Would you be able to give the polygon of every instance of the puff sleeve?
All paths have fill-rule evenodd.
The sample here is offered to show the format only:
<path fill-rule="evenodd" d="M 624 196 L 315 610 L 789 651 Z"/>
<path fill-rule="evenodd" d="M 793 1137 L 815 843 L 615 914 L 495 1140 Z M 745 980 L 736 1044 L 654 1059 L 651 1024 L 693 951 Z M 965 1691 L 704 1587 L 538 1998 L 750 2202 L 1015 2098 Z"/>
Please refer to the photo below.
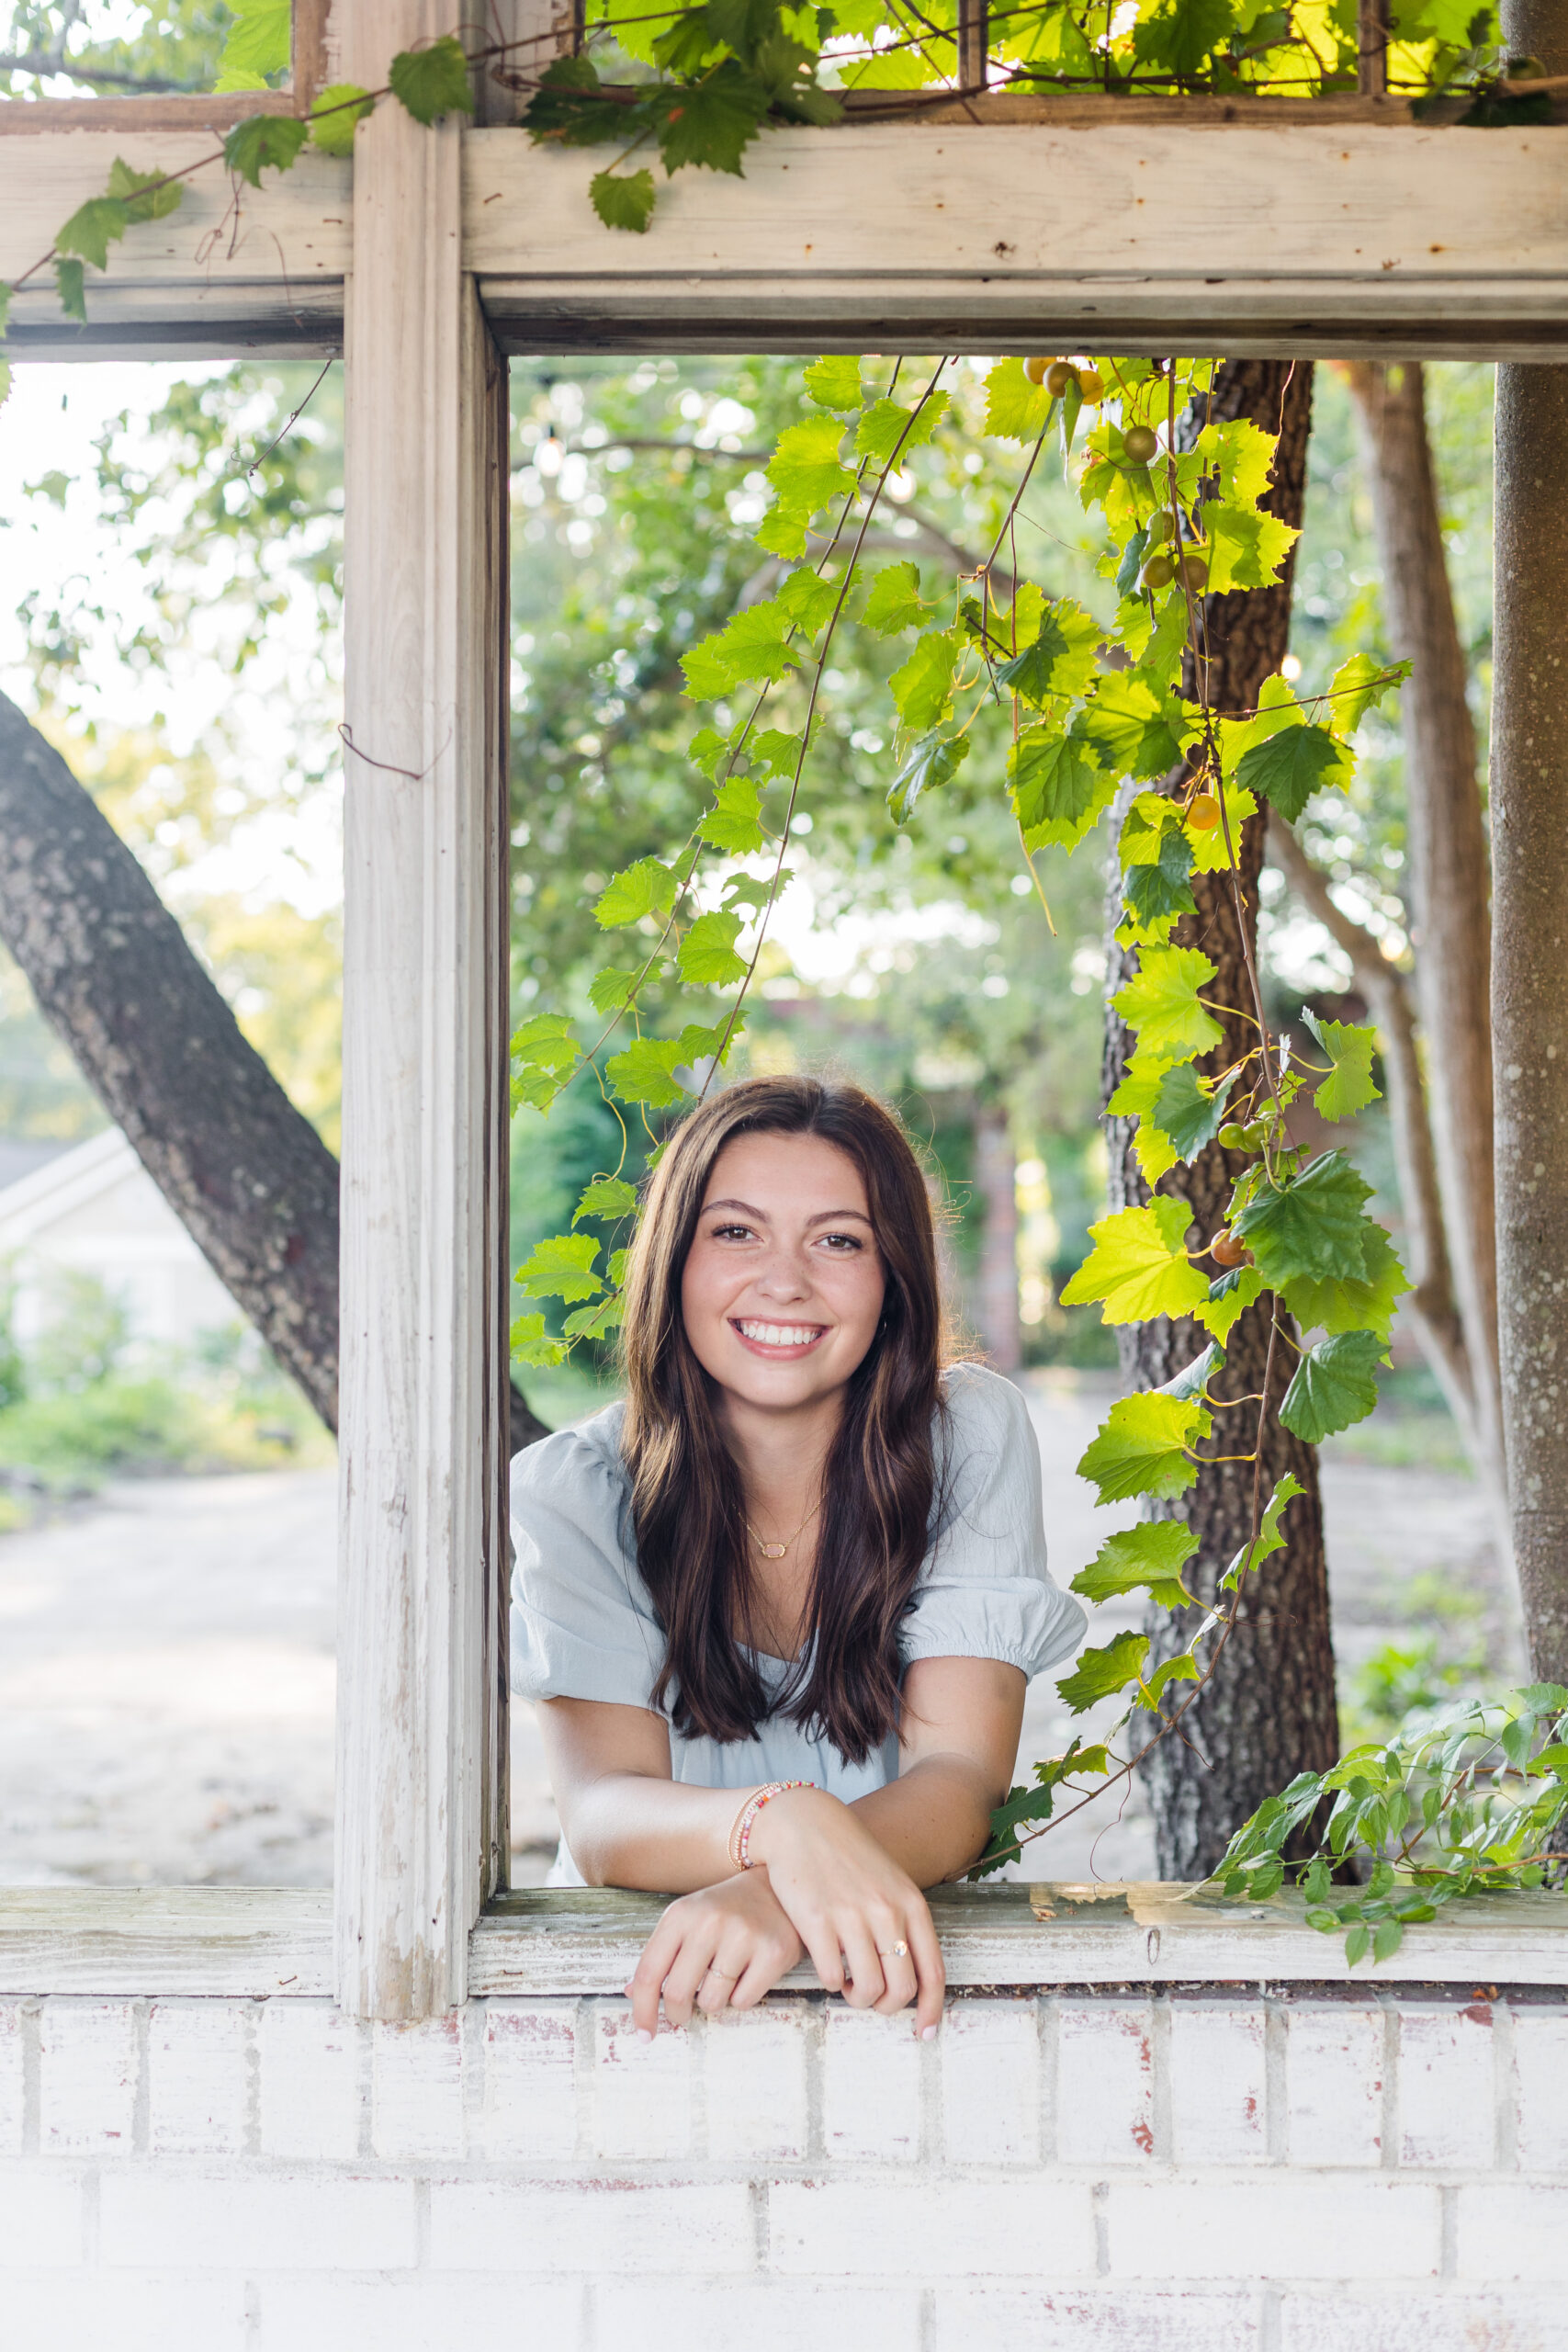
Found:
<path fill-rule="evenodd" d="M 1055 1586 L 1047 1571 L 1039 1448 L 1024 1398 L 1011 1382 L 977 1365 L 959 1365 L 948 1374 L 945 1439 L 939 1454 L 941 1484 L 933 1541 L 899 1634 L 903 1664 L 932 1657 L 974 1657 L 1013 1664 L 1030 1677 L 1077 1649 L 1087 1622 L 1081 1604 Z"/>
<path fill-rule="evenodd" d="M 664 1650 L 664 1640 L 631 1557 L 626 1480 L 617 1448 L 619 1409 L 615 1408 L 580 1428 L 559 1431 L 522 1452 L 512 1464 L 511 1526 L 514 1555 L 511 1591 L 512 1689 L 523 1698 L 568 1697 L 653 1708 L 651 1690 Z"/>

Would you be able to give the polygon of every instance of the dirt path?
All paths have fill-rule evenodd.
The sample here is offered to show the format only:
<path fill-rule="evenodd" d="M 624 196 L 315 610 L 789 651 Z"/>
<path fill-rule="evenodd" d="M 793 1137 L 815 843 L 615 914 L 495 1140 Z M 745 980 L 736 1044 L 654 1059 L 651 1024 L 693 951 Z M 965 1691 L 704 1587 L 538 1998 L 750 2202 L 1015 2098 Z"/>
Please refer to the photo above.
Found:
<path fill-rule="evenodd" d="M 328 1469 L 218 1478 L 124 1482 L 77 1516 L 0 1541 L 0 1883 L 213 1883 L 327 1884 L 332 1844 L 335 1475 Z M 1495 1599 L 1496 1577 L 1479 1490 L 1455 1475 L 1330 1457 L 1324 1471 L 1337 1648 L 1348 1665 L 1411 1628 L 1405 1598 L 1417 1573 Z M 1103 1410 L 1103 1384 L 1044 1374 L 1028 1383 L 1042 1449 L 1053 1570 L 1064 1583 L 1131 1512 L 1099 1511 L 1072 1469 Z M 1027 1875 L 1066 1880 L 1152 1875 L 1148 1818 L 1135 1792 L 1118 1820 L 1109 1804 L 1046 1836 L 1030 1855 Z M 518 1707 L 513 1726 L 514 1877 L 525 1884 L 543 1877 L 555 1832 L 531 1712 Z M 1047 1676 L 1031 1691 L 1021 1759 L 1060 1751 L 1069 1729 Z M 1089 1638 L 1103 1641 L 1134 1616 L 1100 1611 Z"/>

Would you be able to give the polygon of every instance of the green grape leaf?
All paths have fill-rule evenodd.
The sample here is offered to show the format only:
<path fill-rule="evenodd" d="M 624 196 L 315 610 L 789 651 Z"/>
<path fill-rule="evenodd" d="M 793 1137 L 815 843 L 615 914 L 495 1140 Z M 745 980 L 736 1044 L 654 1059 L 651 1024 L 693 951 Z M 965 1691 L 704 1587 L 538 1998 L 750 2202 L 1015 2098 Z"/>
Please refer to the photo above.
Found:
<path fill-rule="evenodd" d="M 688 756 L 705 775 L 713 780 L 721 763 L 729 760 L 733 748 L 731 740 L 711 726 L 700 729 L 688 746 Z"/>
<path fill-rule="evenodd" d="M 840 583 L 825 581 L 809 566 L 801 566 L 791 572 L 779 590 L 777 604 L 807 637 L 814 634 L 831 615 L 840 595 Z"/>
<path fill-rule="evenodd" d="M 1232 1229 L 1252 1250 L 1258 1270 L 1267 1286 L 1279 1289 L 1301 1276 L 1366 1279 L 1365 1235 L 1381 1229 L 1363 1215 L 1362 1205 L 1373 1190 L 1340 1152 L 1322 1154 L 1295 1175 L 1275 1184 L 1264 1184 L 1232 1220 Z"/>
<path fill-rule="evenodd" d="M 677 963 L 680 978 L 690 985 L 727 986 L 744 978 L 748 967 L 746 960 L 735 951 L 734 942 L 742 922 L 738 912 L 709 912 L 699 915 L 691 924 L 681 942 Z"/>
<path fill-rule="evenodd" d="M 238 0 L 220 57 L 214 94 L 226 94 L 266 86 L 266 76 L 288 70 L 291 60 L 292 0 Z"/>
<path fill-rule="evenodd" d="M 834 415 L 808 417 L 784 428 L 766 470 L 778 501 L 755 537 L 766 551 L 796 560 L 805 553 L 807 526 L 816 511 L 854 489 L 854 476 L 841 464 L 839 454 L 845 428 Z"/>
<path fill-rule="evenodd" d="M 1208 1300 L 1192 1310 L 1194 1316 L 1223 1345 L 1239 1317 L 1254 1303 L 1264 1288 L 1263 1279 L 1254 1267 L 1241 1267 L 1228 1271 L 1210 1284 Z"/>
<path fill-rule="evenodd" d="M 55 234 L 55 250 L 62 254 L 74 255 L 100 269 L 107 269 L 108 244 L 123 237 L 129 223 L 128 207 L 121 198 L 102 196 L 88 199 L 73 213 Z"/>
<path fill-rule="evenodd" d="M 1281 1286 L 1285 1304 L 1303 1331 L 1320 1327 L 1332 1333 L 1371 1329 L 1387 1344 L 1397 1301 L 1412 1286 L 1401 1261 L 1383 1227 L 1369 1219 L 1362 1228 L 1364 1269 L 1362 1277 L 1300 1277 Z"/>
<path fill-rule="evenodd" d="M 1070 1589 L 1096 1605 L 1131 1592 L 1146 1590 L 1156 1606 L 1172 1609 L 1193 1604 L 1193 1597 L 1181 1582 L 1181 1566 L 1200 1548 L 1197 1535 L 1179 1521 L 1148 1521 L 1108 1537 L 1092 1561 L 1071 1579 Z"/>
<path fill-rule="evenodd" d="M 444 35 L 423 48 L 401 51 L 393 57 L 387 74 L 390 90 L 415 120 L 426 127 L 451 112 L 472 113 L 473 102 L 469 65 L 460 41 L 453 35 Z"/>
<path fill-rule="evenodd" d="M 1115 586 L 1119 597 L 1124 600 L 1134 595 L 1137 588 L 1137 577 L 1148 547 L 1147 527 L 1140 525 L 1134 531 L 1122 549 L 1114 576 Z"/>
<path fill-rule="evenodd" d="M 1213 594 L 1245 589 L 1262 589 L 1276 584 L 1280 570 L 1299 536 L 1298 530 L 1271 515 L 1232 504 L 1213 502 L 1201 509 L 1209 562 L 1207 591 Z"/>
<path fill-rule="evenodd" d="M 560 1015 L 539 1014 L 523 1023 L 511 1037 L 509 1051 L 512 1068 L 512 1103 L 514 1111 L 524 1103 L 547 1111 L 579 1062 L 581 1047 L 570 1022 Z"/>
<path fill-rule="evenodd" d="M 588 994 L 591 1005 L 601 1013 L 622 1009 L 630 1000 L 642 977 L 641 972 L 607 968 L 595 973 L 589 984 Z M 657 963 L 648 978 L 657 978 L 659 967 Z"/>
<path fill-rule="evenodd" d="M 652 174 L 646 168 L 624 175 L 608 168 L 594 175 L 589 184 L 590 199 L 598 217 L 606 227 L 639 234 L 647 232 L 656 204 L 656 189 Z"/>
<path fill-rule="evenodd" d="M 1179 914 L 1197 910 L 1190 882 L 1192 862 L 1191 847 L 1185 833 L 1179 825 L 1167 829 L 1159 837 L 1156 862 L 1133 864 L 1123 873 L 1122 899 L 1137 924 L 1146 929 Z"/>
<path fill-rule="evenodd" d="M 1157 1393 L 1172 1396 L 1182 1402 L 1202 1399 L 1208 1384 L 1224 1366 L 1225 1360 L 1224 1349 L 1216 1342 L 1211 1341 L 1199 1355 L 1170 1380 L 1161 1385 Z"/>
<path fill-rule="evenodd" d="M 683 1091 L 672 1074 L 686 1059 L 679 1040 L 641 1038 L 605 1062 L 604 1074 L 613 1091 L 622 1101 L 645 1103 L 654 1108 L 669 1107 L 682 1101 Z"/>
<path fill-rule="evenodd" d="M 1178 1317 L 1190 1313 L 1207 1298 L 1208 1282 L 1185 1255 L 1185 1237 L 1192 1216 L 1190 1205 L 1183 1201 L 1157 1195 L 1146 1204 L 1116 1211 L 1089 1227 L 1092 1251 L 1060 1293 L 1063 1306 L 1101 1302 L 1104 1319 L 1110 1323 L 1141 1322 L 1164 1315 Z"/>
<path fill-rule="evenodd" d="M 313 100 L 310 112 L 310 131 L 312 144 L 321 152 L 338 158 L 352 156 L 356 125 L 373 111 L 374 102 L 367 92 L 354 83 L 337 83 L 325 87 Z"/>
<path fill-rule="evenodd" d="M 841 413 L 852 413 L 861 407 L 863 397 L 859 357 L 852 354 L 825 355 L 805 369 L 803 382 L 808 396 L 817 405 Z"/>
<path fill-rule="evenodd" d="M 1074 849 L 1095 825 L 1113 797 L 1113 780 L 1099 766 L 1077 731 L 1064 735 L 1048 729 L 1030 729 L 1020 735 L 1010 752 L 1008 764 L 1013 808 L 1030 853 L 1045 844 Z"/>
<path fill-rule="evenodd" d="M 700 838 L 710 846 L 739 856 L 752 854 L 763 846 L 766 836 L 761 821 L 761 795 L 755 781 L 730 776 L 717 789 L 714 808 L 705 813 L 696 828 Z"/>
<path fill-rule="evenodd" d="M 614 1221 L 636 1211 L 638 1197 L 634 1186 L 619 1177 L 601 1177 L 594 1180 L 585 1188 L 571 1219 L 574 1227 L 586 1216 L 594 1216 Z"/>
<path fill-rule="evenodd" d="M 624 1323 L 626 1309 L 624 1297 L 617 1292 L 611 1292 L 592 1305 L 574 1309 L 564 1320 L 563 1330 L 569 1340 L 601 1337 Z"/>
<path fill-rule="evenodd" d="M 54 262 L 54 271 L 59 300 L 66 315 L 85 324 L 87 317 L 85 295 L 85 271 L 82 260 L 61 257 Z"/>
<path fill-rule="evenodd" d="M 890 465 L 896 454 L 900 458 L 931 441 L 950 401 L 946 392 L 934 392 L 916 410 L 886 397 L 879 399 L 861 416 L 854 444 L 856 454 L 881 468 Z"/>
<path fill-rule="evenodd" d="M 1183 1401 L 1154 1392 L 1139 1392 L 1117 1401 L 1111 1408 L 1105 1425 L 1090 1443 L 1077 1466 L 1079 1475 L 1092 1480 L 1099 1488 L 1098 1501 L 1103 1504 L 1145 1494 L 1156 1499 L 1168 1499 L 1186 1491 L 1195 1482 L 1199 1470 L 1186 1451 L 1213 1427 L 1210 1413 L 1197 1401 Z"/>
<path fill-rule="evenodd" d="M 950 781 L 969 752 L 971 746 L 969 736 L 945 737 L 934 730 L 917 738 L 897 771 L 887 795 L 887 803 L 897 823 L 903 824 L 911 818 L 923 794 Z"/>
<path fill-rule="evenodd" d="M 178 209 L 184 198 L 184 187 L 159 171 L 138 172 L 117 156 L 111 166 L 107 186 L 108 196 L 124 200 L 127 221 L 132 224 L 164 218 Z"/>
<path fill-rule="evenodd" d="M 1347 772 L 1344 749 L 1322 726 L 1287 726 L 1244 752 L 1235 770 L 1236 782 L 1269 801 L 1286 822 L 1293 824 L 1317 789 Z"/>
<path fill-rule="evenodd" d="M 294 164 L 308 135 L 309 125 L 299 119 L 277 115 L 260 115 L 241 122 L 227 134 L 222 144 L 226 168 L 259 190 L 263 169 L 287 170 Z"/>
<path fill-rule="evenodd" d="M 1135 1119 L 1138 1123 L 1132 1136 L 1139 1165 L 1151 1188 L 1177 1162 L 1178 1155 L 1172 1143 L 1154 1123 L 1152 1114 L 1168 1065 L 1161 1056 L 1150 1057 L 1135 1050 L 1126 1068 L 1125 1074 L 1105 1106 L 1111 1115 Z"/>
<path fill-rule="evenodd" d="M 794 623 L 778 600 L 769 600 L 741 609 L 721 628 L 700 641 L 682 659 L 686 695 L 696 700 L 718 700 L 743 683 L 774 683 L 801 658 L 785 641 Z"/>
<path fill-rule="evenodd" d="M 1047 428 L 1053 402 L 1042 386 L 1033 385 L 1026 377 L 1022 360 L 1016 357 L 1000 359 L 986 377 L 986 410 L 983 430 L 987 435 L 1030 443 L 1038 439 Z"/>
<path fill-rule="evenodd" d="M 1083 718 L 1082 731 L 1102 766 L 1117 775 L 1143 782 L 1163 775 L 1180 760 L 1182 747 L 1172 715 L 1149 684 L 1135 673 L 1107 673 Z"/>
<path fill-rule="evenodd" d="M 540 74 L 538 85 L 521 119 L 536 143 L 548 138 L 569 146 L 585 146 L 625 140 L 627 131 L 626 108 L 596 96 L 603 86 L 597 71 L 587 55 L 579 54 L 554 59 Z"/>
<path fill-rule="evenodd" d="M 1216 967 L 1201 950 L 1168 947 L 1147 947 L 1141 952 L 1139 972 L 1115 995 L 1114 1007 L 1138 1034 L 1140 1045 L 1152 1052 L 1185 1058 L 1202 1052 L 1222 1041 L 1223 1028 L 1199 1002 L 1199 991 L 1216 977 Z"/>
<path fill-rule="evenodd" d="M 1375 1408 L 1378 1394 L 1376 1368 L 1385 1352 L 1385 1341 L 1371 1330 L 1355 1330 L 1330 1336 L 1310 1346 L 1302 1355 L 1280 1408 L 1280 1423 L 1310 1445 L 1366 1418 Z"/>
<path fill-rule="evenodd" d="M 601 1244 L 592 1235 L 557 1235 L 538 1240 L 513 1277 L 518 1285 L 529 1298 L 558 1296 L 568 1304 L 596 1296 L 604 1285 L 594 1268 Z"/>
<path fill-rule="evenodd" d="M 803 747 L 801 735 L 774 729 L 766 729 L 752 736 L 747 748 L 752 765 L 769 775 L 794 775 L 800 763 Z"/>
<path fill-rule="evenodd" d="M 1064 598 L 1045 606 L 1035 640 L 996 670 L 998 686 L 1040 707 L 1054 696 L 1083 695 L 1094 673 L 1096 651 L 1105 634 L 1100 623 L 1072 599 Z"/>
<path fill-rule="evenodd" d="M 646 857 L 613 876 L 595 905 L 595 916 L 602 928 L 620 927 L 633 923 L 652 913 L 667 914 L 673 905 L 678 886 L 676 875 L 659 860 Z"/>
<path fill-rule="evenodd" d="M 909 560 L 887 565 L 874 575 L 862 616 L 862 624 L 880 635 L 888 636 L 923 626 L 933 608 L 919 597 L 918 564 Z"/>
<path fill-rule="evenodd" d="M 1199 1680 L 1200 1669 L 1196 1657 L 1190 1653 L 1183 1650 L 1165 1661 L 1145 1679 L 1139 1702 L 1151 1712 L 1157 1712 L 1159 1699 L 1169 1683 L 1178 1680 Z"/>
<path fill-rule="evenodd" d="M 1280 1529 L 1280 1520 L 1289 1503 L 1305 1491 L 1292 1473 L 1286 1473 L 1277 1483 L 1260 1518 L 1258 1541 L 1247 1544 L 1239 1550 L 1221 1581 L 1222 1589 L 1236 1590 L 1243 1577 L 1256 1569 L 1261 1562 L 1285 1547 L 1286 1539 Z"/>
<path fill-rule="evenodd" d="M 731 58 L 708 73 L 701 83 L 664 92 L 664 122 L 659 135 L 660 153 L 669 175 L 689 164 L 741 176 L 743 151 L 759 133 L 771 101 L 763 83 Z"/>
<path fill-rule="evenodd" d="M 568 1344 L 547 1337 L 545 1317 L 541 1312 L 516 1317 L 511 1325 L 509 1341 L 512 1358 L 527 1366 L 550 1369 L 564 1362 L 569 1352 Z"/>
<path fill-rule="evenodd" d="M 1371 1076 L 1377 1035 L 1373 1027 L 1319 1019 L 1311 1008 L 1303 1005 L 1302 1019 L 1333 1066 L 1314 1094 L 1314 1108 L 1325 1120 L 1337 1121 L 1353 1115 L 1382 1094 Z"/>
<path fill-rule="evenodd" d="M 1129 1630 L 1117 1635 L 1109 1645 L 1081 1652 L 1073 1672 L 1056 1681 L 1056 1691 L 1072 1714 L 1079 1714 L 1140 1680 L 1149 1646 L 1147 1635 Z"/>
<path fill-rule="evenodd" d="M 1364 651 L 1353 654 L 1337 670 L 1330 682 L 1325 721 L 1333 734 L 1343 741 L 1352 736 L 1369 710 L 1378 707 L 1388 695 L 1398 690 L 1413 666 L 1407 662 L 1393 664 L 1379 663 Z"/>
<path fill-rule="evenodd" d="M 952 700 L 952 680 L 961 648 L 955 631 L 930 631 L 919 638 L 907 660 L 888 681 L 903 732 L 918 734 L 935 728 L 950 712 Z"/>
<path fill-rule="evenodd" d="M 1189 1063 L 1171 1067 L 1162 1074 L 1148 1118 L 1169 1140 L 1179 1159 L 1189 1163 L 1217 1136 L 1224 1116 L 1224 1104 L 1235 1080 L 1234 1071 L 1216 1083 L 1201 1080 Z"/>

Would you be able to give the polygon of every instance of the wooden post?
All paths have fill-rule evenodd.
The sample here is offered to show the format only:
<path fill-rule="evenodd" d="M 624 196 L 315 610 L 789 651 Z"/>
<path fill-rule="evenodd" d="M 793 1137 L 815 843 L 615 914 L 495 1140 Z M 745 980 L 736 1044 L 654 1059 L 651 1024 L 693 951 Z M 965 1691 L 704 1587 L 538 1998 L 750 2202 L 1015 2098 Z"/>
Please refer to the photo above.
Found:
<path fill-rule="evenodd" d="M 957 83 L 963 91 L 981 91 L 987 86 L 989 0 L 958 0 Z"/>
<path fill-rule="evenodd" d="M 506 379 L 460 257 L 460 122 L 423 129 L 389 102 L 355 139 L 353 266 L 345 303 L 345 897 L 337 1916 L 339 1999 L 355 2016 L 420 2018 L 465 1997 L 468 1932 L 504 1866 L 504 820 Z M 443 0 L 354 0 L 343 12 L 343 71 L 368 87 L 381 84 L 395 51 L 448 29 Z"/>
<path fill-rule="evenodd" d="M 1568 585 L 1568 368 L 1508 364 L 1497 368 L 1495 430 L 1495 561 L 1491 808 L 1493 841 L 1493 995 L 1500 1351 L 1504 1423 L 1515 1544 L 1532 1671 L 1539 1679 L 1568 1679 L 1568 670 L 1562 650 L 1562 606 Z M 1568 72 L 1568 0 L 1518 0 L 1504 10 L 1504 32 L 1514 52 L 1537 56 L 1550 74 Z"/>

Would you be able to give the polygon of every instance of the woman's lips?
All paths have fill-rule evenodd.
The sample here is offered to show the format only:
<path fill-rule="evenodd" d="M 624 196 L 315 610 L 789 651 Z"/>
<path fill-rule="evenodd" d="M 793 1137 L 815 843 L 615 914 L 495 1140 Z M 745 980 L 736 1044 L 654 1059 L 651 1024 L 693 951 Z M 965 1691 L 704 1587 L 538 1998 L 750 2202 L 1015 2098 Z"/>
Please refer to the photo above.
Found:
<path fill-rule="evenodd" d="M 800 1359 L 811 1351 L 826 1335 L 828 1327 L 812 1324 L 796 1324 L 750 1318 L 730 1318 L 730 1326 L 748 1351 L 769 1361 L 790 1361 Z"/>

